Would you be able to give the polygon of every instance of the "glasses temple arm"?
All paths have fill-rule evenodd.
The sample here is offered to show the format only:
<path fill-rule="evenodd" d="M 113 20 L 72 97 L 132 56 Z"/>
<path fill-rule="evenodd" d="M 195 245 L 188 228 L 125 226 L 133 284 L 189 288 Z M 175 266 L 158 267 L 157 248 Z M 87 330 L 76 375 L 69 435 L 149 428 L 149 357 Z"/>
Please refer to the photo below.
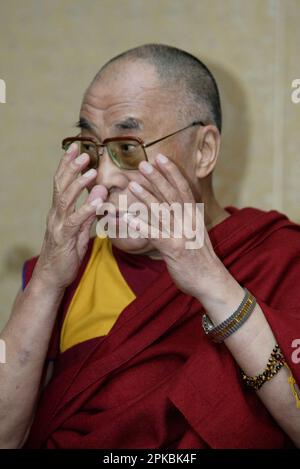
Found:
<path fill-rule="evenodd" d="M 180 132 L 189 128 L 197 125 L 201 125 L 204 126 L 205 124 L 201 121 L 194 121 L 194 122 L 185 127 L 165 136 L 154 141 L 150 142 L 147 144 L 143 144 L 143 147 L 146 148 L 151 146 L 157 143 L 174 135 L 175 135 Z"/>

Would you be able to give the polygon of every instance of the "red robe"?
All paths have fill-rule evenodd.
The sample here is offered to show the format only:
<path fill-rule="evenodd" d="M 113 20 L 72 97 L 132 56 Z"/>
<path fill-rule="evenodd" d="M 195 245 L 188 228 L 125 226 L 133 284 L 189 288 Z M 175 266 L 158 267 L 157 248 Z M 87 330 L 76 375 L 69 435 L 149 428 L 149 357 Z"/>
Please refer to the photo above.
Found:
<path fill-rule="evenodd" d="M 271 416 L 254 391 L 246 389 L 241 379 L 239 368 L 225 344 L 213 344 L 204 334 L 201 323 L 203 308 L 196 299 L 177 290 L 165 267 L 130 305 L 125 308 L 108 334 L 76 345 L 59 355 L 57 347 L 61 325 L 69 303 L 84 270 L 91 252 L 91 243 L 76 279 L 66 291 L 53 332 L 47 359 L 55 358 L 55 371 L 52 379 L 41 396 L 32 428 L 25 448 L 264 448 L 293 447 L 292 443 Z M 254 294 L 272 329 L 298 384 L 300 383 L 300 365 L 292 361 L 292 341 L 300 336 L 300 226 L 292 222 L 284 215 L 276 211 L 267 212 L 252 208 L 239 209 L 227 206 L 232 215 L 208 232 L 216 253 L 237 281 Z M 24 280 L 29 281 L 36 259 L 26 262 Z"/>

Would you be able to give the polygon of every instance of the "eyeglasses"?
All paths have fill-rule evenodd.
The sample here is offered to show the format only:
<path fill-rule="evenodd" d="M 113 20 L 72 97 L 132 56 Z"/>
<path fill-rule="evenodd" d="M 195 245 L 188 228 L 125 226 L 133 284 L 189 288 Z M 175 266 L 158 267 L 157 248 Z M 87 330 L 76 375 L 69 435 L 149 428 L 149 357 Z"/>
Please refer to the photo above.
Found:
<path fill-rule="evenodd" d="M 129 170 L 137 170 L 140 162 L 145 160 L 149 161 L 145 149 L 191 127 L 199 125 L 203 126 L 207 125 L 200 121 L 194 121 L 189 125 L 168 135 L 148 143 L 144 143 L 143 140 L 137 137 L 128 136 L 107 138 L 101 144 L 95 137 L 82 137 L 78 136 L 65 138 L 62 142 L 62 148 L 65 152 L 73 142 L 77 143 L 80 149 L 80 153 L 87 153 L 90 157 L 90 162 L 87 169 L 93 168 L 97 169 L 99 164 L 99 158 L 103 155 L 105 146 L 107 148 L 108 154 L 114 164 L 122 169 Z"/>

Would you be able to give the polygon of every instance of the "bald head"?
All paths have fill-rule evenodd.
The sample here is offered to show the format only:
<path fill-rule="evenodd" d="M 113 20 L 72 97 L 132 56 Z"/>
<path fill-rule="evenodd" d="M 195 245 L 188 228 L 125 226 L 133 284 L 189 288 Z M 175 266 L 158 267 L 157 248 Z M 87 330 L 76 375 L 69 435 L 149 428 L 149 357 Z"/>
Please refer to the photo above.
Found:
<path fill-rule="evenodd" d="M 191 120 L 202 120 L 207 123 L 215 125 L 221 133 L 222 122 L 221 107 L 218 88 L 215 80 L 212 74 L 203 62 L 192 55 L 180 49 L 162 44 L 147 44 L 129 50 L 113 58 L 104 65 L 98 72 L 93 80 L 92 84 L 100 79 L 107 69 L 117 64 L 125 66 L 126 62 L 143 61 L 154 66 L 160 83 L 164 90 L 171 90 L 177 114 L 183 125 Z"/>

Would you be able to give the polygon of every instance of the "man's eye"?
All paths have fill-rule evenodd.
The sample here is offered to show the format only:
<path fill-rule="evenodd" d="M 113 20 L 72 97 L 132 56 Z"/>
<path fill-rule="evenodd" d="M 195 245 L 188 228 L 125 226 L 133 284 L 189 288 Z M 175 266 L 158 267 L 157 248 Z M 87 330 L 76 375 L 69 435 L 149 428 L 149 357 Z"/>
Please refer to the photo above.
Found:
<path fill-rule="evenodd" d="M 121 145 L 121 148 L 122 152 L 133 152 L 136 148 L 136 146 L 132 144 L 125 143 Z"/>
<path fill-rule="evenodd" d="M 96 157 L 97 155 L 97 149 L 95 145 L 91 144 L 87 144 L 82 148 L 84 152 L 86 152 L 91 155 L 89 156 Z"/>

